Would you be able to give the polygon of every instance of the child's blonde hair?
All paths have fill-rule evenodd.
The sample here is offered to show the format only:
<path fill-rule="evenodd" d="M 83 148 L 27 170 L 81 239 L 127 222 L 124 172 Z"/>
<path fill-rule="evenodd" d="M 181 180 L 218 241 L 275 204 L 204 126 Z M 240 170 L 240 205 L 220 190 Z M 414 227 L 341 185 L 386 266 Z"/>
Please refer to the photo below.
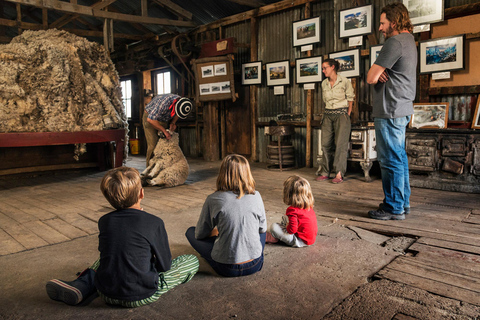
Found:
<path fill-rule="evenodd" d="M 250 166 L 246 158 L 237 154 L 231 154 L 224 158 L 221 165 L 216 183 L 217 191 L 231 191 L 238 195 L 238 200 L 246 194 L 255 194 L 255 182 L 251 173 Z"/>
<path fill-rule="evenodd" d="M 284 203 L 288 205 L 296 208 L 305 209 L 309 209 L 313 208 L 314 204 L 314 199 L 311 188 L 309 182 L 305 179 L 297 175 L 293 175 L 288 178 L 284 183 L 284 192 L 283 199 Z"/>
<path fill-rule="evenodd" d="M 113 207 L 118 210 L 131 207 L 139 201 L 142 187 L 139 171 L 129 167 L 119 167 L 110 170 L 106 173 L 101 182 L 100 188 L 104 196 Z"/>

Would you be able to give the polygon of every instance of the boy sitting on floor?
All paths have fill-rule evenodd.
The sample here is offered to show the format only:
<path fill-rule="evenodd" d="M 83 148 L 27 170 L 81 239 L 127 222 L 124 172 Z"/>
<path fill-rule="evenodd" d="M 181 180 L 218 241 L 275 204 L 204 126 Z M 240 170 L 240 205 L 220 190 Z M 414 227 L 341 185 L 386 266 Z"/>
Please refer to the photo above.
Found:
<path fill-rule="evenodd" d="M 161 295 L 179 284 L 188 282 L 198 270 L 199 264 L 197 257 L 193 255 L 182 255 L 172 261 L 167 235 L 163 220 L 146 212 L 141 208 L 140 203 L 144 196 L 139 173 L 136 169 L 125 167 L 120 167 L 108 171 L 101 183 L 101 191 L 110 204 L 117 210 L 103 216 L 98 221 L 100 258 L 90 267 L 80 274 L 76 280 L 69 282 L 56 279 L 50 280 L 46 285 L 47 293 L 51 299 L 65 302 L 70 305 L 76 305 L 97 291 L 102 298 L 109 304 L 127 307 L 136 307 L 145 305 L 158 300 Z"/>

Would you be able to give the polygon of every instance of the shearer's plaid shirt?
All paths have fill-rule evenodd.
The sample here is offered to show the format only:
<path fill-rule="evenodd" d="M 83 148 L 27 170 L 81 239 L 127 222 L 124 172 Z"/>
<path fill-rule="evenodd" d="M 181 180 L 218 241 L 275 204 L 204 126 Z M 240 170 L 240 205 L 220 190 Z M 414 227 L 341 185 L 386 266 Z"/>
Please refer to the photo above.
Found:
<path fill-rule="evenodd" d="M 182 97 L 178 95 L 174 94 L 161 94 L 163 95 L 158 95 L 153 98 L 151 102 L 146 105 L 145 110 L 148 114 L 148 118 L 154 120 L 164 122 L 168 122 L 174 117 L 174 113 L 170 107 L 174 104 L 175 101 Z"/>

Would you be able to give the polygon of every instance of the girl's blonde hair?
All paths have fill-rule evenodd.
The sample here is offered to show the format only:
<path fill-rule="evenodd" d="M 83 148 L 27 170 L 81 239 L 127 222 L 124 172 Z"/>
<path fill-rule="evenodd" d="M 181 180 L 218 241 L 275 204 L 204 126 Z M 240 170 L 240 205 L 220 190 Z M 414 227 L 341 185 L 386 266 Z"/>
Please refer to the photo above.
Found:
<path fill-rule="evenodd" d="M 142 187 L 139 171 L 129 167 L 119 167 L 110 170 L 106 173 L 101 182 L 100 188 L 104 196 L 113 207 L 118 210 L 131 207 L 139 201 Z"/>
<path fill-rule="evenodd" d="M 285 204 L 296 208 L 305 209 L 309 209 L 313 208 L 314 203 L 314 199 L 311 188 L 309 182 L 305 179 L 297 175 L 293 175 L 288 178 L 284 183 L 284 191 L 283 200 Z"/>
<path fill-rule="evenodd" d="M 238 195 L 238 200 L 246 194 L 255 194 L 255 182 L 251 173 L 250 166 L 246 158 L 237 154 L 232 154 L 225 157 L 222 162 L 216 184 L 217 191 L 231 191 Z"/>

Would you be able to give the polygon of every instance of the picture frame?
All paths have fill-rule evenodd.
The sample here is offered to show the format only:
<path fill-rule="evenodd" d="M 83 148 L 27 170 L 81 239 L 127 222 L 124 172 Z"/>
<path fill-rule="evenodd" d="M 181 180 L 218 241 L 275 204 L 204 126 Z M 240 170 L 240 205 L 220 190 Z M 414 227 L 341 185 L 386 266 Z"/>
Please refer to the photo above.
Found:
<path fill-rule="evenodd" d="M 408 10 L 410 19 L 413 25 L 418 25 L 429 24 L 445 20 L 444 19 L 444 0 L 403 0 L 403 3 Z"/>
<path fill-rule="evenodd" d="M 373 17 L 373 5 L 365 5 L 367 6 L 356 7 L 345 10 L 340 10 L 339 15 L 339 38 L 345 38 L 355 36 L 363 35 L 372 33 Z"/>
<path fill-rule="evenodd" d="M 266 64 L 266 72 L 267 86 L 273 86 L 286 85 L 290 84 L 290 64 L 289 60 L 274 62 Z"/>
<path fill-rule="evenodd" d="M 472 123 L 471 128 L 474 129 L 480 129 L 480 95 L 477 99 L 477 103 L 473 118 L 472 119 Z"/>
<path fill-rule="evenodd" d="M 310 57 L 306 58 L 296 59 L 296 83 L 305 83 L 322 82 L 322 56 L 317 57 Z"/>
<path fill-rule="evenodd" d="M 450 71 L 464 69 L 465 53 L 464 46 L 465 48 L 465 35 L 456 35 L 458 36 L 453 36 L 420 41 L 419 46 L 419 52 L 420 74 Z"/>
<path fill-rule="evenodd" d="M 374 66 L 373 65 L 375 62 L 377 57 L 381 50 L 383 46 L 383 44 L 379 45 L 371 46 L 370 49 L 370 66 Z"/>
<path fill-rule="evenodd" d="M 414 103 L 414 113 L 411 118 L 409 125 L 410 128 L 422 129 L 427 128 L 432 128 L 443 129 L 447 128 L 448 118 L 449 102 L 437 102 L 435 103 Z"/>
<path fill-rule="evenodd" d="M 218 64 L 214 65 L 214 75 L 217 76 L 222 76 L 227 75 L 227 67 L 226 63 L 222 64 Z"/>
<path fill-rule="evenodd" d="M 308 19 L 296 21 L 292 23 L 293 29 L 293 46 L 300 46 L 308 44 L 320 42 L 320 16 Z"/>
<path fill-rule="evenodd" d="M 256 61 L 254 62 L 253 62 L 242 64 L 242 85 L 252 85 L 261 84 L 262 82 L 262 62 L 260 61 Z"/>
<path fill-rule="evenodd" d="M 202 78 L 214 77 L 214 69 L 213 65 L 208 65 L 210 66 L 205 66 L 201 67 L 201 72 Z"/>
<path fill-rule="evenodd" d="M 350 50 L 341 51 L 329 54 L 329 58 L 334 59 L 338 61 L 340 65 L 340 67 L 337 73 L 345 77 L 358 77 L 360 74 L 360 49 L 352 49 Z"/>

